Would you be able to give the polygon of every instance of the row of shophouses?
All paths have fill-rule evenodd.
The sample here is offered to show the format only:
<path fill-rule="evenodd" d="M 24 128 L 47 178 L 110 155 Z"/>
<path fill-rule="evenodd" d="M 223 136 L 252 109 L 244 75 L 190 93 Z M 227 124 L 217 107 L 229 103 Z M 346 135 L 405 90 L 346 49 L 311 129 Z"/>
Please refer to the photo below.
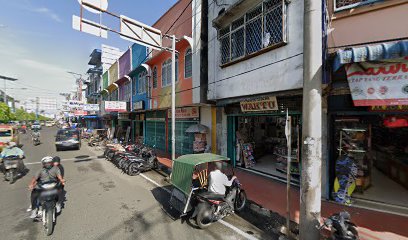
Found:
<path fill-rule="evenodd" d="M 176 155 L 193 153 L 197 147 L 230 157 L 238 175 L 251 200 L 266 208 L 284 215 L 286 206 L 285 188 L 286 174 L 286 143 L 284 127 L 287 108 L 292 118 L 293 148 L 292 192 L 293 220 L 298 222 L 301 148 L 303 64 L 303 0 L 179 0 L 153 26 L 164 33 L 175 34 L 178 40 L 176 46 Z M 323 65 L 322 70 L 323 136 L 322 209 L 323 216 L 345 209 L 351 213 L 363 239 L 401 239 L 408 236 L 408 140 L 407 104 L 405 96 L 408 92 L 406 59 L 408 52 L 408 32 L 400 26 L 408 20 L 408 2 L 401 0 L 380 1 L 374 0 L 326 0 L 323 5 Z M 94 50 L 91 55 L 87 98 L 89 103 L 101 103 L 100 116 L 88 116 L 88 124 L 97 124 L 115 130 L 115 134 L 122 135 L 130 128 L 129 138 L 155 147 L 160 154 L 160 161 L 168 167 L 171 147 L 171 53 L 153 50 L 133 43 L 105 72 L 101 72 L 101 50 Z M 346 151 L 351 154 L 357 172 L 355 184 L 342 192 L 351 198 L 339 195 L 345 186 L 338 181 L 342 167 L 337 160 Z M 204 125 L 208 130 L 204 135 L 186 134 L 186 129 L 195 124 Z M 111 106 L 116 101 L 116 108 Z"/>

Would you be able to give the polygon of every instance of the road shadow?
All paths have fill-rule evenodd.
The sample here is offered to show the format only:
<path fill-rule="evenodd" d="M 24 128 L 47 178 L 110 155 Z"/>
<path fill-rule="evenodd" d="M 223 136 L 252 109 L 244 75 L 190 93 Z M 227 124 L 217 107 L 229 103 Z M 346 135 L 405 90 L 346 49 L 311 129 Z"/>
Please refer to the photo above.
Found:
<path fill-rule="evenodd" d="M 75 157 L 77 159 L 83 159 L 91 157 L 88 155 L 80 155 Z"/>
<path fill-rule="evenodd" d="M 74 160 L 74 163 L 84 162 L 88 162 L 93 160 L 95 159 L 89 158 L 86 159 Z"/>

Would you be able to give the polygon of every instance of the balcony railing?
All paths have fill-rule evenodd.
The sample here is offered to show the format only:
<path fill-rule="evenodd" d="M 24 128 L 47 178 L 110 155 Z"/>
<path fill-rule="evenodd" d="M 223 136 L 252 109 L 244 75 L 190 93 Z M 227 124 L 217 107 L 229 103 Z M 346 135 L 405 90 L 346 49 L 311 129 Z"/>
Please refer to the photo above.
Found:
<path fill-rule="evenodd" d="M 383 0 L 333 0 L 334 2 L 334 11 L 339 11 L 343 10 L 357 7 L 372 3 L 376 2 L 385 1 Z"/>

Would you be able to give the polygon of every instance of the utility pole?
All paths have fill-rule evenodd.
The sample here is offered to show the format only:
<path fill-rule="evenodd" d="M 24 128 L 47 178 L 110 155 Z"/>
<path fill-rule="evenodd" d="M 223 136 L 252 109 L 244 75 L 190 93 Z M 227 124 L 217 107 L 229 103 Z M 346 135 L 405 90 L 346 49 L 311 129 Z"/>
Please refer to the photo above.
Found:
<path fill-rule="evenodd" d="M 39 97 L 36 97 L 36 118 L 38 121 L 38 117 L 39 113 L 38 115 L 39 111 Z"/>
<path fill-rule="evenodd" d="M 5 76 L 1 75 L 0 74 L 0 79 L 3 79 L 4 80 L 4 84 L 3 99 L 4 103 L 8 104 L 7 103 L 7 98 L 6 89 L 7 91 L 6 81 L 14 81 L 18 80 L 18 79 Z"/>
<path fill-rule="evenodd" d="M 320 239 L 320 234 L 318 228 L 321 215 L 321 188 L 322 142 L 321 144 L 322 122 L 321 87 L 322 79 L 322 0 L 304 0 L 304 35 L 303 42 L 304 46 L 303 57 L 303 116 L 302 138 L 303 142 L 301 177 L 300 216 L 300 239 L 305 240 L 316 240 Z"/>
<path fill-rule="evenodd" d="M 175 136 L 176 120 L 176 116 L 175 112 L 176 106 L 175 108 L 176 103 L 175 98 L 176 94 L 175 93 L 176 71 L 175 61 L 176 53 L 176 49 L 175 51 L 176 45 L 176 39 L 175 35 L 172 35 L 172 67 L 171 65 L 172 71 L 172 89 L 171 93 L 172 99 L 171 109 L 172 113 L 172 119 L 171 123 L 172 127 L 172 132 L 171 136 L 172 142 L 172 165 L 175 159 Z"/>

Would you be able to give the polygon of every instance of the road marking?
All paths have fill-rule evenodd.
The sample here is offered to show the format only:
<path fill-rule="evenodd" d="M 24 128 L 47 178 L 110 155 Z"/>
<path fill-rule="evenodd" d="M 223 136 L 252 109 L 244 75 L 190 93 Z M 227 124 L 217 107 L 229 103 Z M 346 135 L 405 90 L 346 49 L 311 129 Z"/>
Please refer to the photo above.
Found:
<path fill-rule="evenodd" d="M 229 228 L 242 236 L 250 240 L 258 240 L 257 238 L 243 231 L 229 223 L 224 221 L 225 220 L 219 220 L 218 222 Z M 158 183 L 152 179 L 141 173 L 140 176 L 158 187 L 159 187 L 168 193 L 171 194 L 170 190 L 167 189 L 163 186 Z"/>
<path fill-rule="evenodd" d="M 71 158 L 61 159 L 61 162 L 70 161 L 78 161 L 78 162 L 91 160 L 98 159 L 98 156 L 88 156 L 90 157 L 82 158 Z M 41 164 L 41 162 L 32 162 L 28 163 L 23 163 L 26 165 L 32 165 Z"/>

